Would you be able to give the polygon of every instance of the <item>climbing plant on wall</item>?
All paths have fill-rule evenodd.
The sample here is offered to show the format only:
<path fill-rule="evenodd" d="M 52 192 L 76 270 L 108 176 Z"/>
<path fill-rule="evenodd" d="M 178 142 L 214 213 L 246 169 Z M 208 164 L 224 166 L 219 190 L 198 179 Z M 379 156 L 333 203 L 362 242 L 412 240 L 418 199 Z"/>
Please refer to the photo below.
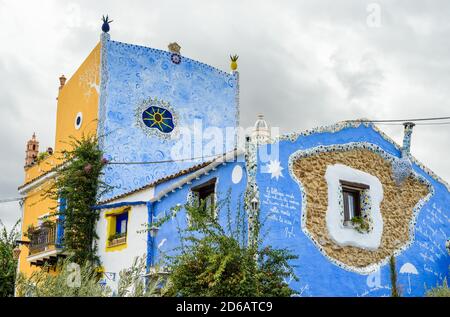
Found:
<path fill-rule="evenodd" d="M 99 216 L 99 212 L 91 208 L 97 203 L 97 198 L 106 192 L 109 188 L 105 183 L 100 180 L 102 169 L 107 162 L 104 158 L 96 137 L 88 137 L 84 136 L 78 140 L 74 138 L 70 141 L 70 150 L 62 152 L 66 163 L 57 170 L 55 181 L 45 195 L 59 201 L 60 210 L 56 213 L 60 216 L 64 229 L 63 247 L 70 255 L 73 261 L 81 264 L 87 261 L 99 263 L 99 260 L 96 254 L 97 247 L 96 242 L 97 236 L 95 230 L 95 226 Z"/>

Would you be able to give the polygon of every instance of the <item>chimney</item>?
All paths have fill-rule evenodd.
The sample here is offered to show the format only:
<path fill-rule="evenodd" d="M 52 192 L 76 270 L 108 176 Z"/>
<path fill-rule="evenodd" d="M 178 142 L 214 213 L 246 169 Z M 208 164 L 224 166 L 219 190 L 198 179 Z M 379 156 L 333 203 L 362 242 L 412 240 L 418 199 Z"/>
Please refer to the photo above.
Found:
<path fill-rule="evenodd" d="M 415 125 L 413 122 L 406 122 L 402 125 L 404 125 L 404 134 L 402 152 L 402 157 L 408 157 L 410 154 L 411 140 L 412 130 Z"/>
<path fill-rule="evenodd" d="M 66 82 L 66 77 L 63 75 L 62 74 L 60 78 L 59 76 L 60 85 L 59 90 L 61 90 L 64 86 Z"/>

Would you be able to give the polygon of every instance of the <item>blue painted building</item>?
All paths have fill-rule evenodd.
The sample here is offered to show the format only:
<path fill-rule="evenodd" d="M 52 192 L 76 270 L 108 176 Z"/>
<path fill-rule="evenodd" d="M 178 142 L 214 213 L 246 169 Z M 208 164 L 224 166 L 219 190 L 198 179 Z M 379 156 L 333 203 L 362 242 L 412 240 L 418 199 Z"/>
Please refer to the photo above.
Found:
<path fill-rule="evenodd" d="M 237 141 L 231 137 L 219 143 L 220 149 L 208 150 L 208 137 L 199 138 L 200 145 L 192 143 L 192 147 L 176 149 L 181 136 L 193 138 L 195 133 L 206 133 L 212 129 L 234 128 L 238 126 L 238 72 L 228 73 L 180 55 L 179 51 L 170 52 L 109 40 L 108 34 L 104 33 L 102 42 L 101 65 L 101 84 L 98 134 L 107 160 L 118 162 L 148 162 L 173 160 L 174 156 L 181 159 L 195 157 L 200 159 L 194 161 L 182 161 L 154 165 L 150 167 L 143 164 L 129 165 L 109 165 L 105 171 L 104 180 L 114 188 L 103 198 L 110 198 L 128 192 L 159 179 L 182 170 L 187 169 L 212 157 L 216 152 L 223 153 L 233 150 Z M 193 134 L 188 135 L 187 129 Z"/>
<path fill-rule="evenodd" d="M 408 177 L 415 178 L 427 187 L 424 195 L 419 195 L 413 203 L 410 216 L 402 218 L 408 211 L 400 209 L 393 226 L 388 228 L 389 218 L 393 216 L 394 210 L 383 210 L 383 202 L 381 207 L 382 219 L 384 226 L 381 232 L 381 242 L 377 247 L 365 252 L 358 251 L 369 249 L 364 245 L 352 244 L 370 233 L 365 233 L 355 236 L 355 240 L 339 241 L 339 236 L 330 238 L 330 220 L 327 216 L 324 223 L 320 221 L 320 215 L 315 219 L 307 219 L 306 213 L 323 212 L 315 200 L 308 201 L 307 190 L 313 191 L 316 185 L 302 182 L 308 180 L 307 176 L 298 178 L 298 173 L 310 173 L 314 179 L 322 175 L 309 170 L 308 164 L 295 166 L 298 160 L 309 155 L 315 162 L 319 153 L 326 153 L 331 157 L 358 149 L 362 149 L 363 165 L 369 170 L 377 171 L 373 164 L 373 158 L 365 155 L 365 151 L 372 151 L 391 166 L 402 157 L 402 149 L 373 125 L 358 123 L 344 123 L 326 127 L 283 137 L 267 147 L 279 147 L 279 165 L 283 175 L 278 176 L 264 171 L 265 163 L 259 161 L 258 164 L 263 172 L 257 172 L 257 179 L 261 202 L 261 218 L 267 217 L 263 230 L 267 235 L 266 243 L 276 247 L 287 247 L 300 257 L 295 262 L 299 282 L 293 281 L 292 286 L 304 296 L 390 296 L 391 290 L 389 257 L 395 256 L 398 274 L 398 284 L 403 296 L 422 296 L 428 288 L 441 284 L 444 278 L 448 279 L 449 255 L 445 246 L 450 234 L 449 225 L 449 208 L 450 198 L 448 185 L 409 155 L 413 167 Z M 401 195 L 403 185 L 395 186 L 393 181 L 381 181 L 385 191 L 384 201 L 396 197 L 394 204 L 401 203 L 397 195 Z M 401 241 L 391 247 L 385 238 L 394 231 L 401 230 L 401 226 L 408 228 L 403 241 L 401 235 L 396 237 Z M 344 206 L 337 204 L 330 209 L 332 195 L 327 195 L 327 213 L 340 211 Z M 345 251 L 345 248 L 351 248 L 355 256 L 348 258 L 330 250 Z M 336 156 L 333 164 L 348 164 L 349 160 L 342 156 Z M 309 229 L 313 226 L 320 228 L 325 225 L 322 238 Z M 378 258 L 370 258 L 367 253 L 378 253 L 383 249 L 387 249 Z M 358 257 L 369 257 L 363 266 L 359 264 Z M 387 196 L 387 186 L 391 186 L 395 196 Z M 320 196 L 317 192 L 313 192 L 313 196 Z M 351 161 L 358 157 L 350 156 Z M 315 167 L 320 169 L 320 162 Z"/>
<path fill-rule="evenodd" d="M 178 229 L 187 227 L 189 220 L 183 210 L 163 225 L 147 234 L 139 233 L 143 225 L 152 223 L 164 216 L 174 207 L 195 199 L 207 200 L 210 204 L 229 199 L 232 212 L 242 209 L 261 218 L 265 244 L 292 250 L 300 258 L 293 262 L 299 281 L 285 280 L 303 296 L 390 296 L 390 260 L 393 256 L 397 261 L 398 283 L 404 296 L 422 296 L 426 290 L 448 278 L 449 255 L 445 245 L 450 236 L 449 219 L 450 194 L 448 185 L 416 160 L 409 152 L 412 124 L 405 125 L 405 138 L 403 146 L 398 145 L 374 126 L 363 121 L 347 122 L 274 138 L 270 137 L 269 128 L 262 118 L 258 120 L 254 133 L 244 147 L 237 146 L 236 133 L 215 143 L 211 151 L 211 138 L 188 139 L 189 150 L 180 148 L 180 158 L 196 158 L 192 160 L 176 159 L 173 152 L 185 128 L 195 134 L 195 127 L 200 121 L 203 131 L 211 128 L 225 135 L 228 128 L 237 128 L 239 124 L 239 75 L 237 71 L 227 73 L 182 56 L 177 45 L 171 44 L 169 52 L 111 41 L 107 34 L 102 34 L 101 79 L 98 134 L 105 154 L 110 162 L 103 177 L 114 189 L 99 201 L 101 216 L 97 226 L 99 254 L 106 271 L 111 273 L 108 283 L 115 287 L 119 270 L 129 267 L 135 257 L 145 255 L 148 269 L 179 245 Z M 253 210 L 248 201 L 258 202 Z"/>

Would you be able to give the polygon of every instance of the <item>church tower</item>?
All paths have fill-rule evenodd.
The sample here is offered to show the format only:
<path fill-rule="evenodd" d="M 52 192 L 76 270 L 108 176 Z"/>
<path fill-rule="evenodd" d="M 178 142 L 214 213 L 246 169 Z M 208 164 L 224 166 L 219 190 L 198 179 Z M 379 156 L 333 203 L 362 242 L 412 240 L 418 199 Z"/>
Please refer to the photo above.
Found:
<path fill-rule="evenodd" d="M 27 167 L 32 166 L 37 158 L 39 151 L 39 142 L 37 141 L 35 133 L 33 133 L 33 135 L 31 139 L 27 142 L 26 152 L 25 163 L 25 167 Z"/>

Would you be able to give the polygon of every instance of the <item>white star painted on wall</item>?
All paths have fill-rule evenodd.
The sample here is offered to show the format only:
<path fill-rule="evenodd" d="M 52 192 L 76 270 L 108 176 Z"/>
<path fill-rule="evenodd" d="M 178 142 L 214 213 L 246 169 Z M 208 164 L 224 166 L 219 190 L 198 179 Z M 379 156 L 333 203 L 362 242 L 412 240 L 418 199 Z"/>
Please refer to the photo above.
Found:
<path fill-rule="evenodd" d="M 282 173 L 283 168 L 278 160 L 270 160 L 270 163 L 268 164 L 264 167 L 265 169 L 264 173 L 269 173 L 271 174 L 271 178 L 276 178 L 277 182 L 280 176 L 283 177 L 284 177 Z"/>

